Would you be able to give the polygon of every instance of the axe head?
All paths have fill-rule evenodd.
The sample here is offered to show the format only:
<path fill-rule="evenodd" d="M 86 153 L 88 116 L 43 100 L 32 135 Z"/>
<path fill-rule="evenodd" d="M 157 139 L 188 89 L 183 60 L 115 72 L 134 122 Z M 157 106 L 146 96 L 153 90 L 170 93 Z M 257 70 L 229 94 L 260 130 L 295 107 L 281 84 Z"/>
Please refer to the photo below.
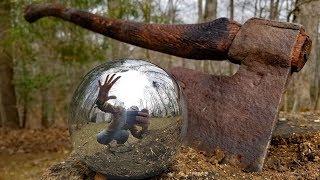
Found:
<path fill-rule="evenodd" d="M 232 76 L 216 76 L 182 68 L 176 68 L 171 71 L 181 83 L 186 98 L 188 107 L 188 130 L 186 142 L 189 145 L 208 152 L 214 152 L 215 149 L 224 151 L 227 157 L 235 157 L 240 163 L 243 168 L 248 171 L 258 171 L 262 170 L 264 160 L 274 127 L 277 120 L 277 115 L 280 104 L 281 98 L 285 90 L 287 82 L 293 72 L 301 69 L 305 63 L 311 48 L 311 42 L 309 38 L 305 33 L 303 27 L 299 25 L 288 23 L 283 23 L 253 18 L 246 22 L 241 28 L 232 43 L 228 54 L 230 61 L 240 64 L 238 72 Z"/>

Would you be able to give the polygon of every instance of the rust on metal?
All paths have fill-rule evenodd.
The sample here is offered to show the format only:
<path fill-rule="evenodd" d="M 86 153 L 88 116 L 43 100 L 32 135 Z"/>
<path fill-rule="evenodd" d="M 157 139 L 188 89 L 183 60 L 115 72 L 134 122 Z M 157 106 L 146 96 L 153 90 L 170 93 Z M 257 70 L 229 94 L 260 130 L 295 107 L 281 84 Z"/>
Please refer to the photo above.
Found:
<path fill-rule="evenodd" d="M 310 38 L 305 32 L 304 28 L 302 26 L 300 32 L 297 36 L 296 39 L 296 41 L 293 52 L 292 53 L 292 58 L 291 62 L 293 71 L 297 72 L 301 70 L 307 61 L 310 53 L 311 51 L 312 42 Z"/>
<path fill-rule="evenodd" d="M 221 18 L 211 22 L 199 24 L 179 25 L 146 24 L 134 22 L 110 19 L 74 9 L 52 4 L 37 4 L 26 7 L 25 17 L 27 21 L 33 22 L 43 17 L 52 16 L 71 22 L 90 30 L 121 41 L 149 49 L 185 58 L 209 60 L 222 60 L 227 59 L 234 63 L 240 64 L 240 68 L 236 74 L 230 77 L 226 76 L 216 76 L 193 70 L 182 68 L 175 68 L 170 71 L 183 84 L 182 88 L 186 98 L 188 110 L 188 134 L 186 141 L 189 145 L 210 152 L 216 149 L 221 149 L 229 156 L 237 157 L 243 167 L 249 171 L 261 171 L 272 133 L 277 119 L 277 115 L 282 95 L 291 76 L 292 72 L 298 72 L 305 64 L 309 55 L 311 47 L 311 41 L 301 25 L 286 23 L 254 18 L 250 19 L 243 25 L 225 18 Z"/>
<path fill-rule="evenodd" d="M 204 73 L 178 68 L 173 69 L 172 72 L 176 78 L 183 82 L 184 86 L 184 92 L 187 98 L 187 104 L 197 104 L 197 106 L 188 106 L 189 118 L 189 130 L 187 140 L 190 145 L 195 146 L 203 150 L 210 151 L 213 149 L 221 149 L 232 155 L 236 155 L 239 159 L 246 170 L 251 171 L 260 171 L 262 167 L 274 126 L 277 120 L 277 115 L 282 95 L 286 87 L 287 82 L 291 75 L 291 66 L 294 52 L 299 45 L 295 38 L 300 35 L 302 30 L 300 26 L 253 18 L 246 22 L 241 28 L 230 47 L 228 56 L 232 61 L 241 62 L 241 65 L 237 73 L 231 77 L 209 75 Z M 302 58 L 298 60 L 305 62 Z"/>

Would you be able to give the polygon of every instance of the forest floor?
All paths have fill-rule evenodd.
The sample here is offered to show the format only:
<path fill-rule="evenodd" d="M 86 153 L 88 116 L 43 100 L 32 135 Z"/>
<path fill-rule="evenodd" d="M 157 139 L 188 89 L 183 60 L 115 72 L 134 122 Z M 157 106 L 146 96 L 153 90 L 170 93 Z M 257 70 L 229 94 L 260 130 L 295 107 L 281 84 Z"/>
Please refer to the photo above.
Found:
<path fill-rule="evenodd" d="M 307 112 L 296 114 L 290 114 L 280 113 L 280 117 L 271 142 L 263 171 L 258 173 L 247 173 L 242 171 L 235 166 L 222 164 L 217 154 L 210 156 L 190 148 L 183 147 L 177 156 L 173 166 L 168 172 L 164 173 L 154 179 L 315 179 L 320 180 L 320 113 Z M 0 180 L 15 179 L 38 179 L 42 176 L 43 171 L 53 164 L 61 161 L 68 156 L 71 150 L 69 135 L 67 129 L 57 128 L 52 128 L 43 130 L 0 130 Z"/>

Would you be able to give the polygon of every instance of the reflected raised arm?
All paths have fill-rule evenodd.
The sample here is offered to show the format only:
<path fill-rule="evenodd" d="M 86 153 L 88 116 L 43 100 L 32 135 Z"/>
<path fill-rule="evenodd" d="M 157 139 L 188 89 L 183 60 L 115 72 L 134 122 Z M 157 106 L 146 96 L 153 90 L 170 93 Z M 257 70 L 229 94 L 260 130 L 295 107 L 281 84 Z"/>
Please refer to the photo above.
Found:
<path fill-rule="evenodd" d="M 109 79 L 110 74 L 109 76 L 108 74 L 103 85 L 102 84 L 100 80 L 98 81 L 99 85 L 99 91 L 96 103 L 98 108 L 102 111 L 107 113 L 111 113 L 114 115 L 118 114 L 120 113 L 121 115 L 122 108 L 112 106 L 112 105 L 106 102 L 111 99 L 116 99 L 116 96 L 109 96 L 109 92 L 112 87 L 121 77 L 122 76 L 119 76 L 115 78 L 114 79 L 115 75 L 114 73 Z"/>
<path fill-rule="evenodd" d="M 109 75 L 108 74 L 103 85 L 102 84 L 100 80 L 98 81 L 99 85 L 99 90 L 98 99 L 99 101 L 104 103 L 105 102 L 111 99 L 116 99 L 116 96 L 109 96 L 109 92 L 111 88 L 121 77 L 122 76 L 119 76 L 115 78 L 114 78 L 116 74 L 113 74 L 109 79 Z"/>

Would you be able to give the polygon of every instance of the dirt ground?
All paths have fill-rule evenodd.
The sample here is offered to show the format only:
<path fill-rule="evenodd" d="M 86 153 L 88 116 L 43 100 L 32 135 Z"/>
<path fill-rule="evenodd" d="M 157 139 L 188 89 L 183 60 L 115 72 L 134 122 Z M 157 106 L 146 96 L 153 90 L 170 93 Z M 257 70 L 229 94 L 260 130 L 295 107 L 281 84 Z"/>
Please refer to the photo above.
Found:
<path fill-rule="evenodd" d="M 39 179 L 45 168 L 49 167 L 52 163 L 63 160 L 70 152 L 71 148 L 70 144 L 69 135 L 67 129 L 53 128 L 52 129 L 40 130 L 8 130 L 0 129 L 0 180 L 33 179 Z"/>
<path fill-rule="evenodd" d="M 221 163 L 221 157 L 219 151 L 211 155 L 207 155 L 203 152 L 199 152 L 193 149 L 185 147 L 181 148 L 180 152 L 175 159 L 173 166 L 166 172 L 153 179 L 315 179 L 320 180 L 320 113 L 316 113 L 304 112 L 306 113 L 290 114 L 280 113 L 280 118 L 274 133 L 265 163 L 264 170 L 258 173 L 247 173 L 242 171 L 232 164 L 228 165 Z M 45 130 L 5 130 L 1 129 L 0 134 L 0 179 L 39 179 L 44 170 L 54 163 L 61 162 L 64 158 L 68 156 L 71 150 L 69 136 L 67 129 L 53 128 Z"/>

